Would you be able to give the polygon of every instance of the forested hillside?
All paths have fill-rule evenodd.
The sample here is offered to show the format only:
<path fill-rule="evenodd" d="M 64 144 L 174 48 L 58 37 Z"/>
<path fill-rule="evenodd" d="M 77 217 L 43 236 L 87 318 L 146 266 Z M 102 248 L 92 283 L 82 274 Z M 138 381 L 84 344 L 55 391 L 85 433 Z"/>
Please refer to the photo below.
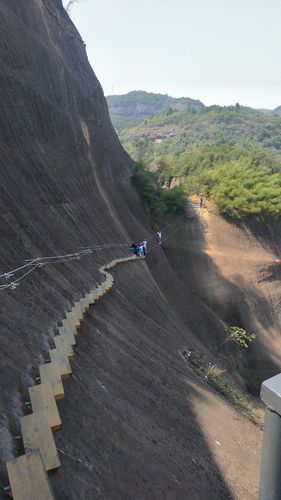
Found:
<path fill-rule="evenodd" d="M 179 111 L 166 110 L 132 127 L 124 129 L 118 133 L 125 148 L 135 160 L 142 161 L 157 174 L 160 185 L 170 186 L 172 178 L 179 178 L 187 193 L 204 194 L 214 200 L 221 212 L 237 217 L 247 217 L 251 215 L 260 215 L 266 218 L 279 218 L 281 213 L 281 117 L 276 114 L 266 115 L 250 108 L 243 108 L 238 105 L 231 107 L 223 107 L 215 106 Z"/>
<path fill-rule="evenodd" d="M 141 121 L 148 117 L 167 109 L 171 111 L 176 110 L 181 111 L 189 109 L 200 109 L 204 107 L 203 103 L 201 101 L 183 97 L 181 98 L 174 98 L 170 96 L 161 94 L 150 93 L 143 91 L 133 91 L 123 95 L 116 95 L 108 96 L 107 100 L 112 121 L 116 129 L 121 129 Z"/>

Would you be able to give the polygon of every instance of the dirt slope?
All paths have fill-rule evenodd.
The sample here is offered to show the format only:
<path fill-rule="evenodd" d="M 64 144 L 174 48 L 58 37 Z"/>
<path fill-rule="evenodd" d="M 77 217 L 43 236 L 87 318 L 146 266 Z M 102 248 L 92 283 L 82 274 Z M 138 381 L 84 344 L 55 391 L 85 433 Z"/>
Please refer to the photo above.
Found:
<path fill-rule="evenodd" d="M 209 499 L 254 498 L 257 490 L 260 431 L 239 414 L 223 399 L 194 375 L 181 357 L 183 349 L 204 350 L 212 344 L 210 333 L 221 335 L 221 321 L 207 304 L 191 293 L 185 297 L 182 276 L 178 277 L 161 249 L 154 248 L 146 263 L 136 263 L 116 271 L 117 282 L 112 294 L 91 311 L 80 335 L 74 378 L 65 382 L 66 399 L 59 404 L 64 428 L 56 437 L 63 464 L 63 475 L 51 478 L 58 499 L 91 498 L 195 499 L 202 495 Z M 4 272 L 20 264 L 25 258 L 66 253 L 88 244 L 125 242 L 148 235 L 146 220 L 139 201 L 130 185 L 131 160 L 123 150 L 111 125 L 102 89 L 88 63 L 84 45 L 78 33 L 62 8 L 61 0 L 2 0 L 0 6 L 0 109 L 0 228 L 1 236 L 0 267 Z M 6 482 L 5 462 L 19 452 L 12 437 L 19 433 L 18 416 L 23 414 L 28 387 L 38 374 L 38 364 L 45 359 L 57 324 L 69 304 L 101 277 L 97 271 L 101 263 L 126 254 L 127 249 L 97 251 L 80 261 L 42 268 L 31 274 L 16 290 L 0 291 L 0 481 Z M 197 339 L 199 323 L 202 341 Z M 247 478 L 240 477 L 247 466 Z"/>
<path fill-rule="evenodd" d="M 178 221 L 178 231 L 167 243 L 165 251 L 169 261 L 179 278 L 194 298 L 198 300 L 220 319 L 231 325 L 241 326 L 256 334 L 257 338 L 243 358 L 240 359 L 242 372 L 245 377 L 251 379 L 262 380 L 279 372 L 281 367 L 280 329 L 281 325 L 280 304 L 280 225 L 277 223 L 269 225 L 262 221 L 254 221 L 250 224 L 240 223 L 227 220 L 219 215 L 211 203 L 207 203 L 204 209 L 198 210 L 183 221 Z M 223 339 L 218 328 L 212 331 L 212 341 L 208 346 L 214 352 Z M 196 328 L 196 324 L 192 322 L 191 327 L 206 344 L 206 336 L 203 329 Z"/>

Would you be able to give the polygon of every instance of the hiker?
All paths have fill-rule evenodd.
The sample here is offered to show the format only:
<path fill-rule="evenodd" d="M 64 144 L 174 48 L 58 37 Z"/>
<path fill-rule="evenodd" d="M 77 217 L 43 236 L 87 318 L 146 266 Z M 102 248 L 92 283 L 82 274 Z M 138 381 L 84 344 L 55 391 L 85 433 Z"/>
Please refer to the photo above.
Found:
<path fill-rule="evenodd" d="M 132 241 L 130 246 L 129 248 L 133 250 L 133 252 L 137 257 L 139 254 L 139 246 L 136 242 Z"/>
<path fill-rule="evenodd" d="M 158 229 L 157 234 L 157 242 L 160 246 L 162 243 L 162 233 L 160 229 Z"/>
<path fill-rule="evenodd" d="M 134 251 L 137 244 L 136 242 L 132 241 L 131 240 L 131 244 L 129 248 L 130 249 L 132 249 Z"/>
<path fill-rule="evenodd" d="M 140 252 L 140 257 L 144 257 L 144 250 L 143 243 L 141 243 L 139 244 Z"/>
<path fill-rule="evenodd" d="M 144 239 L 142 243 L 143 244 L 143 248 L 144 256 L 146 256 L 148 243 L 146 239 Z"/>
<path fill-rule="evenodd" d="M 135 255 L 140 257 L 141 256 L 140 253 L 140 245 L 136 244 L 134 248 L 134 253 Z"/>
<path fill-rule="evenodd" d="M 202 208 L 204 204 L 204 200 L 202 195 L 200 198 L 200 208 Z"/>

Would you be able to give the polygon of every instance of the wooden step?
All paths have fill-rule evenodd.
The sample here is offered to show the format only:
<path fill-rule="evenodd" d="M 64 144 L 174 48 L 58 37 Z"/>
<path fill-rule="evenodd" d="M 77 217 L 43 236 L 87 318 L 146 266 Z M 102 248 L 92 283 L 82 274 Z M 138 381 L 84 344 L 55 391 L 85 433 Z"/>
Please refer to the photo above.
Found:
<path fill-rule="evenodd" d="M 54 342 L 57 341 L 59 342 L 59 339 L 62 339 L 61 342 L 68 344 L 71 346 L 75 346 L 76 345 L 76 341 L 74 336 L 73 334 L 66 331 L 66 332 L 63 333 L 59 335 L 53 337 Z"/>
<path fill-rule="evenodd" d="M 49 418 L 50 426 L 53 431 L 56 431 L 60 429 L 62 424 L 52 388 L 49 383 L 41 383 L 41 384 L 33 386 L 28 389 L 30 397 L 33 413 L 44 411 L 47 411 L 49 414 Z"/>
<path fill-rule="evenodd" d="M 51 386 L 54 395 L 57 400 L 64 398 L 64 390 L 62 380 L 60 373 L 60 367 L 57 362 L 52 362 L 42 365 L 40 365 L 39 368 L 41 383 L 49 383 Z"/>
<path fill-rule="evenodd" d="M 60 353 L 65 354 L 67 358 L 71 361 L 75 361 L 76 357 L 72 346 L 73 344 L 74 337 L 73 336 L 72 344 L 70 343 L 71 339 L 70 340 L 71 335 L 63 335 L 65 336 L 58 335 L 53 338 L 54 340 L 55 347 Z"/>
<path fill-rule="evenodd" d="M 95 302 L 99 300 L 102 296 L 101 290 L 99 288 L 95 288 L 92 292 Z"/>
<path fill-rule="evenodd" d="M 84 297 L 80 300 L 80 302 L 82 307 L 85 313 L 89 308 L 89 304 L 90 305 L 89 301 L 86 296 Z"/>
<path fill-rule="evenodd" d="M 60 327 L 59 330 L 59 336 L 63 337 L 66 336 L 72 341 L 70 342 L 75 342 L 71 345 L 76 345 L 76 341 L 75 337 L 78 333 L 76 329 L 75 332 L 76 332 L 74 335 L 72 330 L 65 327 Z"/>
<path fill-rule="evenodd" d="M 64 318 L 62 321 L 62 327 L 69 329 L 74 335 L 76 333 L 76 329 L 75 326 L 74 321 L 68 318 Z"/>
<path fill-rule="evenodd" d="M 116 258 L 115 260 L 112 260 L 109 265 L 109 267 L 108 265 L 109 269 L 113 268 L 117 263 L 117 262 Z"/>
<path fill-rule="evenodd" d="M 42 460 L 39 450 L 29 452 L 20 457 L 6 463 L 13 499 L 16 500 L 54 500 L 55 498 L 45 469 Z"/>
<path fill-rule="evenodd" d="M 72 370 L 67 356 L 56 349 L 51 349 L 49 351 L 51 362 L 56 362 L 58 365 L 60 374 L 63 380 L 64 379 L 69 378 L 72 374 Z"/>
<path fill-rule="evenodd" d="M 67 319 L 71 320 L 74 324 L 75 328 L 79 328 L 80 326 L 80 321 L 74 309 L 70 311 L 66 312 L 66 319 Z"/>
<path fill-rule="evenodd" d="M 107 290 L 112 288 L 113 286 L 113 280 L 109 279 L 108 278 L 106 282 Z"/>
<path fill-rule="evenodd" d="M 84 320 L 83 319 L 83 315 L 84 313 L 81 307 L 80 301 L 76 301 L 74 305 L 74 309 L 77 316 L 80 321 Z"/>
<path fill-rule="evenodd" d="M 89 292 L 91 293 L 86 294 L 86 297 L 89 302 L 89 305 L 91 305 L 95 303 L 95 298 L 93 292 Z"/>
<path fill-rule="evenodd" d="M 83 318 L 84 316 L 84 315 L 86 312 L 87 308 L 86 303 L 84 299 L 85 298 L 81 298 L 79 302 L 80 302 L 80 307 L 83 314 Z"/>
<path fill-rule="evenodd" d="M 49 421 L 49 414 L 46 410 L 41 412 L 37 412 L 20 418 L 20 423 L 22 434 L 25 451 L 28 452 L 39 450 L 46 472 L 60 467 L 60 462 Z"/>
<path fill-rule="evenodd" d="M 106 282 L 103 282 L 102 284 L 97 287 L 96 292 L 101 296 L 103 296 L 106 292 Z"/>

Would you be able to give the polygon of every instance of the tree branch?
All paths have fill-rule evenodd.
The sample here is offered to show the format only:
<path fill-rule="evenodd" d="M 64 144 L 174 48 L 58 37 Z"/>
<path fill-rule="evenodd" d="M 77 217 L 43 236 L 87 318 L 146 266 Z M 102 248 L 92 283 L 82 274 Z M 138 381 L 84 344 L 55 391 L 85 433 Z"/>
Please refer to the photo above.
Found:
<path fill-rule="evenodd" d="M 78 3 L 81 1 L 79 0 L 69 0 L 67 4 L 65 5 L 65 9 L 68 14 L 70 14 L 71 9 L 74 3 Z"/>

